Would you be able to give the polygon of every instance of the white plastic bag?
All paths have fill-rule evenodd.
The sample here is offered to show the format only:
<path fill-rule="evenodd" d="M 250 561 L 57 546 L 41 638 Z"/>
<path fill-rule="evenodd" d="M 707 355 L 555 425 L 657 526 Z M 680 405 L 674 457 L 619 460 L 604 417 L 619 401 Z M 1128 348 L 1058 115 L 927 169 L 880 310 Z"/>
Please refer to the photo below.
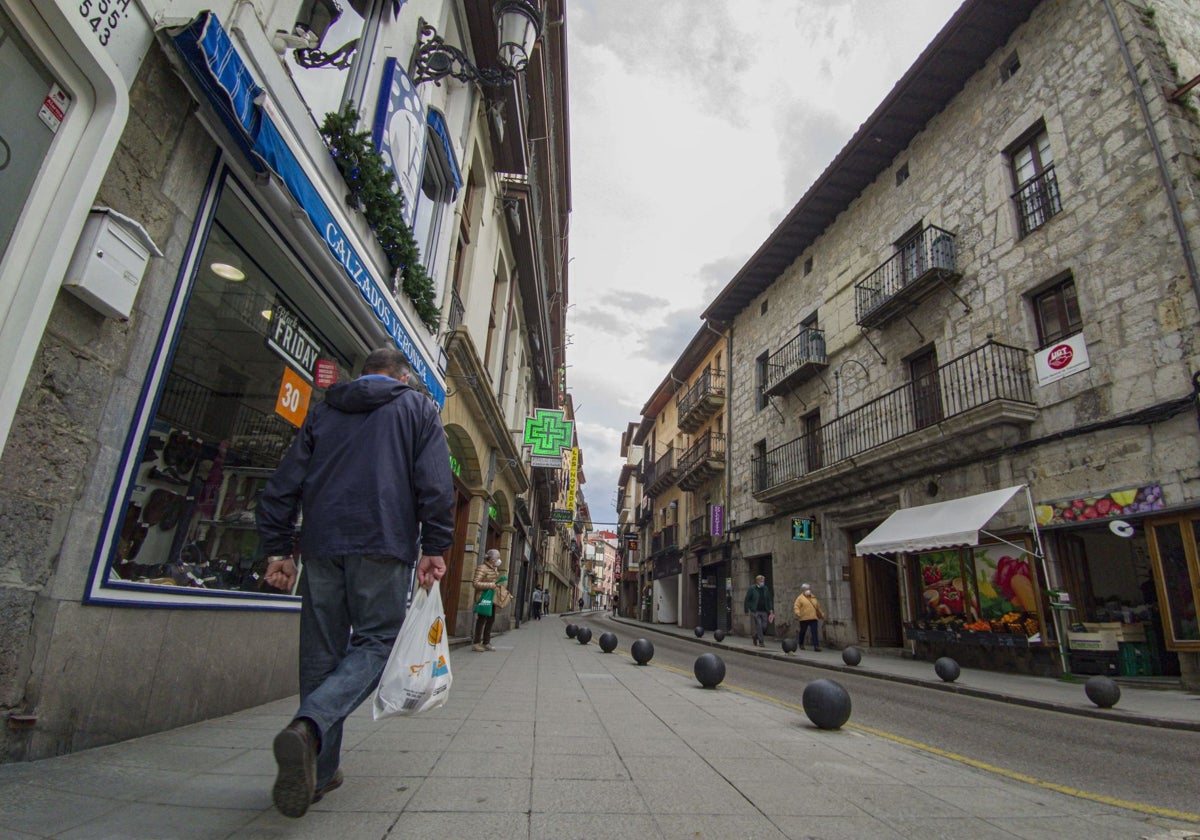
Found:
<path fill-rule="evenodd" d="M 395 642 L 374 697 L 373 714 L 375 720 L 394 715 L 410 715 L 441 706 L 447 702 L 452 681 L 444 614 L 441 604 L 439 584 L 435 581 L 430 591 L 419 588 Z"/>

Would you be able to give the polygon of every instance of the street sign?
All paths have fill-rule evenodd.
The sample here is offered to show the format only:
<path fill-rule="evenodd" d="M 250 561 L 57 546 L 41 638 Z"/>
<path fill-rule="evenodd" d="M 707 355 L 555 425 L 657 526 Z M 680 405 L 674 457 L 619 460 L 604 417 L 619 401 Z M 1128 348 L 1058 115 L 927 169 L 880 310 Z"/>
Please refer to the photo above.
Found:
<path fill-rule="evenodd" d="M 795 541 L 813 541 L 814 538 L 813 533 L 814 520 L 809 518 L 792 518 L 792 539 Z"/>

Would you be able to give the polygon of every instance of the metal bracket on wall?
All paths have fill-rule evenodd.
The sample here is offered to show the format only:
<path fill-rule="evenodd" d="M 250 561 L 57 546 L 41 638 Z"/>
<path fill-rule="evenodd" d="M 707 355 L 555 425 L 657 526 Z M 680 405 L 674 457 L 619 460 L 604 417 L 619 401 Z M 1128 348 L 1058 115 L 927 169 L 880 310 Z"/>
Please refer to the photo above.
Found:
<path fill-rule="evenodd" d="M 887 362 L 886 358 L 870 338 L 867 328 L 863 327 L 860 327 L 860 331 L 863 337 L 880 358 L 882 364 L 886 365 Z"/>

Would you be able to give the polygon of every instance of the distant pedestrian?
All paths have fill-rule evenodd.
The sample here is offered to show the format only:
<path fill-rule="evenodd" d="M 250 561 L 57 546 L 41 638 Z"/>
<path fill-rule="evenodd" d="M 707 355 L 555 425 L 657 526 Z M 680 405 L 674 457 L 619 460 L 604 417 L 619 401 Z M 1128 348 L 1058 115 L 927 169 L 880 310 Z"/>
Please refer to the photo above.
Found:
<path fill-rule="evenodd" d="M 491 549 L 486 552 L 484 559 L 477 565 L 471 584 L 478 596 L 474 610 L 476 617 L 472 639 L 472 650 L 480 652 L 496 650 L 491 644 L 491 631 L 494 621 L 496 609 L 494 599 L 498 588 L 507 581 L 507 576 L 501 573 L 500 568 L 502 561 L 499 550 Z"/>
<path fill-rule="evenodd" d="M 578 607 L 580 611 L 582 611 L 584 607 L 584 603 L 585 603 L 584 599 L 582 596 L 578 598 Z"/>
<path fill-rule="evenodd" d="M 794 613 L 799 621 L 798 640 L 798 649 L 803 650 L 806 636 L 811 632 L 813 647 L 813 651 L 820 651 L 818 621 L 824 619 L 825 615 L 816 597 L 812 594 L 810 585 L 804 582 L 801 586 L 801 593 L 794 602 Z"/>
<path fill-rule="evenodd" d="M 428 589 L 446 573 L 443 555 L 452 545 L 454 489 L 445 434 L 436 404 L 406 383 L 413 372 L 401 352 L 393 347 L 372 351 L 363 363 L 361 377 L 329 387 L 324 401 L 312 407 L 287 453 L 268 482 L 256 508 L 257 529 L 268 566 L 263 579 L 274 588 L 290 593 L 297 580 L 295 525 L 303 510 L 299 542 L 304 571 L 299 576 L 299 707 L 289 725 L 276 735 L 272 746 L 278 770 L 271 797 L 281 815 L 301 818 L 312 803 L 342 784 L 340 749 L 344 721 L 376 687 L 403 621 L 413 565 L 419 585 Z"/>
<path fill-rule="evenodd" d="M 543 600 L 543 591 L 539 588 L 535 588 L 532 595 L 531 608 L 531 616 L 533 620 L 541 620 L 541 616 Z"/>
<path fill-rule="evenodd" d="M 744 609 L 751 619 L 753 642 L 757 647 L 765 647 L 764 635 L 767 624 L 774 620 L 773 601 L 770 589 L 766 585 L 764 576 L 760 574 L 756 576 L 754 585 L 748 589 L 744 601 Z"/>
<path fill-rule="evenodd" d="M 614 616 L 619 614 L 619 596 L 615 592 L 612 598 L 612 612 Z"/>

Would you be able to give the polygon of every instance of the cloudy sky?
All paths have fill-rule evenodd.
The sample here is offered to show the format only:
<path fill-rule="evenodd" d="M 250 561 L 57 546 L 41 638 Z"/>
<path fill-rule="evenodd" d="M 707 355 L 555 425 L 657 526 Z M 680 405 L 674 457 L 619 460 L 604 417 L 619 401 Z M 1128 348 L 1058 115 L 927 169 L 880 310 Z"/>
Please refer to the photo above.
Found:
<path fill-rule="evenodd" d="M 569 335 L 567 385 L 574 398 L 586 480 L 585 495 L 598 529 L 614 521 L 620 438 L 701 324 L 698 315 L 739 270 L 875 108 L 958 7 L 961 0 L 571 0 L 567 5 L 572 191 Z"/>

